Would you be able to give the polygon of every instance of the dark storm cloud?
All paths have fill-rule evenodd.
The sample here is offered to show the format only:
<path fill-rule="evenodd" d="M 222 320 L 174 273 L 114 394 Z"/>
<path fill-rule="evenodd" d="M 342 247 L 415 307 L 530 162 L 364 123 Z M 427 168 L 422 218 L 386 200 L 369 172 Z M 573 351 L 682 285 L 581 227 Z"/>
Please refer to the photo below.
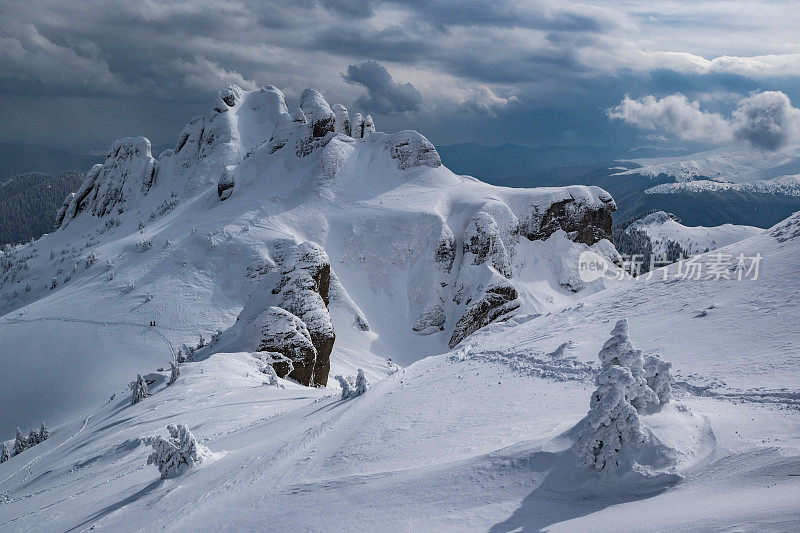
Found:
<path fill-rule="evenodd" d="M 734 132 L 736 137 L 764 150 L 777 150 L 786 144 L 800 129 L 800 109 L 794 108 L 787 96 L 783 92 L 769 91 L 752 95 L 740 102 L 734 114 Z"/>
<path fill-rule="evenodd" d="M 778 49 L 764 48 L 762 33 L 768 30 L 773 42 L 791 42 L 796 26 L 789 4 L 773 3 L 757 9 L 739 0 L 729 7 L 701 0 L 688 7 L 677 4 L 642 8 L 631 2 L 578 5 L 552 0 L 461 0 L 299 0 L 295 1 L 215 0 L 155 1 L 96 0 L 68 3 L 58 0 L 0 0 L 0 113 L 18 125 L 52 123 L 48 137 L 73 139 L 80 144 L 108 143 L 126 125 L 109 123 L 132 115 L 153 125 L 154 142 L 173 138 L 189 115 L 203 113 L 217 90 L 232 82 L 249 89 L 268 82 L 282 88 L 292 102 L 306 86 L 317 87 L 333 101 L 354 102 L 388 127 L 429 128 L 434 140 L 449 142 L 465 120 L 464 109 L 475 115 L 474 140 L 494 143 L 521 139 L 487 134 L 491 119 L 538 116 L 537 133 L 559 139 L 567 128 L 558 119 L 548 124 L 549 116 L 587 117 L 582 127 L 570 118 L 569 132 L 596 132 L 596 119 L 628 93 L 635 98 L 681 92 L 691 97 L 715 93 L 736 93 L 740 99 L 757 88 L 789 91 L 800 74 L 800 63 Z M 698 32 L 697 12 L 714 21 L 715 33 Z M 84 104 L 60 107 L 49 104 L 60 98 Z M 739 53 L 723 58 L 734 39 Z M 6 128 L 0 141 L 19 134 Z M 92 123 L 93 128 L 68 127 L 83 122 Z M 120 113 L 106 112 L 117 102 Z M 14 106 L 2 95 L 14 95 Z M 31 127 L 23 127 L 28 141 Z"/>
<path fill-rule="evenodd" d="M 356 65 L 348 65 L 347 73 L 343 76 L 346 81 L 361 85 L 367 89 L 367 95 L 359 97 L 356 102 L 361 108 L 375 110 L 387 114 L 418 110 L 422 101 L 420 93 L 411 83 L 396 83 L 385 67 L 372 59 Z"/>

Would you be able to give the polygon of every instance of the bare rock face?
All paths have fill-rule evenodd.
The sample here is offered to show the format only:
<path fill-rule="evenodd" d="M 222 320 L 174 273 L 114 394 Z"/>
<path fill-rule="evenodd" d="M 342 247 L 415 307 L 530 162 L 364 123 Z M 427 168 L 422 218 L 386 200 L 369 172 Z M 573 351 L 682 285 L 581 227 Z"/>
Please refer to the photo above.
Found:
<path fill-rule="evenodd" d="M 226 170 L 221 177 L 218 182 L 218 195 L 221 201 L 225 200 L 231 196 L 235 182 L 233 175 L 228 171 Z"/>
<path fill-rule="evenodd" d="M 457 323 L 449 343 L 450 348 L 454 348 L 465 338 L 479 329 L 493 322 L 499 318 L 518 308 L 520 304 L 517 299 L 518 295 L 517 290 L 509 283 L 490 286 L 481 298 L 471 304 Z"/>
<path fill-rule="evenodd" d="M 520 223 L 520 233 L 530 240 L 545 240 L 559 229 L 566 232 L 573 241 L 591 245 L 603 239 L 612 240 L 612 212 L 616 210 L 616 204 L 607 192 L 603 191 L 598 196 L 600 204 L 584 201 L 580 196 L 557 201 L 545 206 L 533 206 L 530 215 Z"/>
<path fill-rule="evenodd" d="M 256 319 L 261 325 L 260 342 L 257 348 L 258 352 L 276 352 L 291 360 L 293 366 L 290 377 L 305 385 L 311 384 L 313 380 L 317 352 L 307 328 L 302 320 L 290 312 L 275 306 L 269 308 Z M 290 368 L 288 363 L 275 363 L 273 366 L 278 376 L 282 378 L 286 377 Z"/>
<path fill-rule="evenodd" d="M 297 245 L 292 256 L 281 269 L 282 275 L 279 285 L 273 290 L 273 294 L 279 295 L 281 303 L 280 307 L 300 319 L 307 329 L 310 339 L 315 350 L 315 357 L 312 376 L 306 381 L 306 376 L 295 375 L 294 371 L 291 376 L 303 384 L 326 386 L 330 367 L 330 356 L 335 340 L 335 335 L 330 315 L 328 310 L 331 275 L 330 261 L 322 248 L 315 243 L 305 242 Z"/>

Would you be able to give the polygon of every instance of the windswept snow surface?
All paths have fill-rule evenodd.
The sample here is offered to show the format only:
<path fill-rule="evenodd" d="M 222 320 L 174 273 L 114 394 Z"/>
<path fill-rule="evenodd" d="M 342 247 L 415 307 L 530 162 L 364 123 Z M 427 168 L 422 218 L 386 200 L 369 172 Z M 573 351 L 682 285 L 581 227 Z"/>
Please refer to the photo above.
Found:
<path fill-rule="evenodd" d="M 714 250 L 764 232 L 764 229 L 752 226 L 728 224 L 713 227 L 693 226 L 685 226 L 666 213 L 662 211 L 652 213 L 632 223 L 629 227 L 645 232 L 650 238 L 652 242 L 654 254 L 666 254 L 669 241 L 677 242 L 690 256 L 709 250 Z"/>
<path fill-rule="evenodd" d="M 175 385 L 163 387 L 169 372 L 163 372 L 150 397 L 133 407 L 122 390 L 116 399 L 53 431 L 49 440 L 0 465 L 0 528 L 10 531 L 121 530 L 214 530 L 363 528 L 389 530 L 583 530 L 604 531 L 635 530 L 796 530 L 800 525 L 797 476 L 800 471 L 799 365 L 800 339 L 796 330 L 800 285 L 796 259 L 800 253 L 800 214 L 771 230 L 721 250 L 727 254 L 764 254 L 758 280 L 677 279 L 657 270 L 653 277 L 595 294 L 574 307 L 540 316 L 523 316 L 485 328 L 452 353 L 425 358 L 373 384 L 364 396 L 342 401 L 335 390 L 306 388 L 281 379 L 284 388 L 266 386 L 257 362 L 250 354 L 215 354 L 205 361 L 185 364 Z M 606 482 L 576 465 L 565 432 L 586 415 L 597 353 L 618 317 L 629 317 L 631 337 L 639 347 L 672 362 L 678 381 L 672 402 L 661 413 L 641 417 L 661 442 L 675 450 L 677 482 L 655 487 Z M 162 480 L 155 466 L 145 464 L 150 449 L 141 438 L 163 432 L 168 423 L 185 423 L 212 456 L 176 480 Z"/>

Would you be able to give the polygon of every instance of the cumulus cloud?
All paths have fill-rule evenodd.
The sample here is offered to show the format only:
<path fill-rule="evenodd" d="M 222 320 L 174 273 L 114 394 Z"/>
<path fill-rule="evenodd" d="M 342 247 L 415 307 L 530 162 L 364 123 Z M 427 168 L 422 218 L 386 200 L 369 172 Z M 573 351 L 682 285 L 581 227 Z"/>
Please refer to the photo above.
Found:
<path fill-rule="evenodd" d="M 660 99 L 651 95 L 635 100 L 626 95 L 620 104 L 609 109 L 607 114 L 610 118 L 624 121 L 633 126 L 641 129 L 668 133 L 682 140 L 714 143 L 729 142 L 734 138 L 729 122 L 721 115 L 701 110 L 698 101 L 689 101 L 683 94 L 674 94 Z"/>
<path fill-rule="evenodd" d="M 775 150 L 783 146 L 792 138 L 796 136 L 800 127 L 800 110 L 792 106 L 790 100 L 784 93 L 776 91 L 766 91 L 741 100 L 733 115 L 732 125 L 737 138 L 745 141 L 754 146 L 767 150 Z"/>
<path fill-rule="evenodd" d="M 608 117 L 621 120 L 639 129 L 668 134 L 681 140 L 702 142 L 717 145 L 729 144 L 735 140 L 743 141 L 757 148 L 765 150 L 775 150 L 783 146 L 800 132 L 800 110 L 793 107 L 787 95 L 779 91 L 763 91 L 739 100 L 730 117 L 700 109 L 699 101 L 691 101 L 682 94 L 675 94 L 659 99 L 651 95 L 638 99 L 631 99 L 627 94 L 620 104 L 607 110 Z"/>
<path fill-rule="evenodd" d="M 349 65 L 346 73 L 343 77 L 346 81 L 361 85 L 367 89 L 367 94 L 357 99 L 357 104 L 365 109 L 374 110 L 385 113 L 400 113 L 419 109 L 422 101 L 420 93 L 411 83 L 396 83 L 385 67 L 374 60 L 370 60 L 356 65 Z"/>

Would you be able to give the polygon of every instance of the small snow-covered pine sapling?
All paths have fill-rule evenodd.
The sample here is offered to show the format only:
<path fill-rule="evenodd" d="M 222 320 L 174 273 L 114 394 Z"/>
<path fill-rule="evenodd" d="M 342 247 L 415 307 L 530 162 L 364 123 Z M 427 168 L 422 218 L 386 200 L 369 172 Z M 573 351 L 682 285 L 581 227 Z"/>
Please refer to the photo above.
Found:
<path fill-rule="evenodd" d="M 368 390 L 369 386 L 368 382 L 362 369 L 358 369 L 357 375 L 355 383 L 355 395 L 359 396 L 363 394 Z"/>
<path fill-rule="evenodd" d="M 39 440 L 39 442 L 43 442 L 49 438 L 49 432 L 44 423 L 45 422 L 41 422 L 41 424 L 38 436 Z"/>
<path fill-rule="evenodd" d="M 136 381 L 131 383 L 130 387 L 132 391 L 132 405 L 138 403 L 149 396 L 147 385 L 144 379 L 141 374 L 138 374 Z"/>
<path fill-rule="evenodd" d="M 347 399 L 353 396 L 355 391 L 355 382 L 352 376 L 348 376 L 336 375 L 335 378 L 340 384 L 342 389 L 341 398 L 343 400 Z"/>
<path fill-rule="evenodd" d="M 156 465 L 163 479 L 177 477 L 195 465 L 202 462 L 209 452 L 206 448 L 201 445 L 185 425 L 179 424 L 166 426 L 171 436 L 167 439 L 159 436 L 145 438 L 144 442 L 152 446 L 154 450 L 147 459 L 147 463 Z"/>
<path fill-rule="evenodd" d="M 645 357 L 644 364 L 644 374 L 648 387 L 653 390 L 657 398 L 657 402 L 648 404 L 648 412 L 656 412 L 660 410 L 663 405 L 669 403 L 671 396 L 671 387 L 676 381 L 671 372 L 671 363 L 662 360 L 658 355 L 653 354 L 649 354 Z"/>
<path fill-rule="evenodd" d="M 28 438 L 27 436 L 28 442 L 28 446 L 29 448 L 39 444 L 39 439 L 37 431 L 32 429 L 29 433 Z"/>
<path fill-rule="evenodd" d="M 0 451 L 0 463 L 6 462 L 11 457 L 9 449 L 6 443 L 4 441 L 2 444 L 2 448 Z"/>
<path fill-rule="evenodd" d="M 176 360 L 172 360 L 170 363 L 170 371 L 171 371 L 169 380 L 167 384 L 168 386 L 174 383 L 180 375 L 180 369 Z"/>
<path fill-rule="evenodd" d="M 186 361 L 186 357 L 184 354 L 183 349 L 179 349 L 176 358 L 178 363 L 185 363 Z"/>
<path fill-rule="evenodd" d="M 13 455 L 17 455 L 21 453 L 27 449 L 28 445 L 28 442 L 18 427 L 16 431 L 15 441 L 13 447 Z"/>
<path fill-rule="evenodd" d="M 617 321 L 611 333 L 611 338 L 606 341 L 598 354 L 601 364 L 601 371 L 616 365 L 624 367 L 630 371 L 634 381 L 628 396 L 632 405 L 640 412 L 646 412 L 651 405 L 658 405 L 659 402 L 655 392 L 649 387 L 645 379 L 644 362 L 642 351 L 635 348 L 628 337 L 628 320 L 624 318 Z"/>
<path fill-rule="evenodd" d="M 596 378 L 597 388 L 591 396 L 589 412 L 585 420 L 585 427 L 577 434 L 575 443 L 576 463 L 580 466 L 587 466 L 599 471 L 607 471 L 620 465 L 620 458 L 625 447 L 641 445 L 647 438 L 639 417 L 639 411 L 646 411 L 647 407 L 659 401 L 657 394 L 649 387 L 645 377 L 644 363 L 640 350 L 636 350 L 628 339 L 628 321 L 623 319 L 618 321 L 611 333 L 612 337 L 605 343 L 598 355 L 602 367 Z"/>

